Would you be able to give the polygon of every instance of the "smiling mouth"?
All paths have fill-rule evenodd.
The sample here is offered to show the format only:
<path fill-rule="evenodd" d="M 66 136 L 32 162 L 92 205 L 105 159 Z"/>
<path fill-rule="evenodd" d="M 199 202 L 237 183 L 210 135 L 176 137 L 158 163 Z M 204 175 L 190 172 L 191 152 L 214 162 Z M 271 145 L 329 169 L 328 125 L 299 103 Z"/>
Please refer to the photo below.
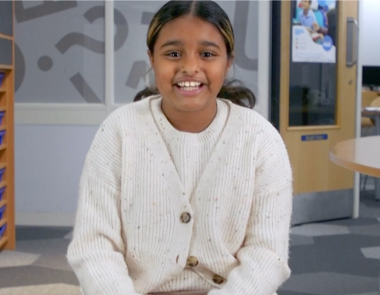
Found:
<path fill-rule="evenodd" d="M 181 82 L 174 84 L 182 90 L 185 91 L 193 91 L 198 90 L 201 86 L 202 88 L 203 84 L 199 82 L 191 81 L 187 81 L 185 82 Z"/>

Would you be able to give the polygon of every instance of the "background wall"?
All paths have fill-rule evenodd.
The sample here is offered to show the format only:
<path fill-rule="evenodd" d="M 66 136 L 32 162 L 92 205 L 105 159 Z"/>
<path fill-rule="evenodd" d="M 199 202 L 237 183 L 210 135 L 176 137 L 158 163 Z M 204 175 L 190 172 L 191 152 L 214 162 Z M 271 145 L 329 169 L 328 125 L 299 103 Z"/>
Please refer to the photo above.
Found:
<path fill-rule="evenodd" d="M 16 176 L 15 180 L 16 196 L 16 224 L 28 225 L 32 224 L 49 226 L 54 225 L 61 226 L 73 224 L 74 219 L 79 181 L 86 154 L 97 129 L 97 126 L 47 126 L 15 125 L 15 170 Z"/>
<path fill-rule="evenodd" d="M 105 61 L 107 57 L 104 49 L 105 41 L 104 1 L 16 1 L 16 20 L 15 27 L 16 45 L 16 101 L 19 106 L 35 108 L 50 105 L 84 109 L 88 106 L 102 106 L 109 100 L 105 95 Z M 78 185 L 84 159 L 98 126 L 71 125 L 67 115 L 67 125 L 54 125 L 54 115 L 51 124 L 40 125 L 30 124 L 15 124 L 16 224 L 53 225 L 72 225 L 76 209 Z M 115 37 L 114 42 L 114 85 L 113 106 L 131 102 L 135 93 L 144 87 L 147 79 L 144 74 L 148 68 L 148 59 L 146 55 L 145 37 L 149 21 L 153 14 L 164 2 L 160 1 L 115 1 L 114 6 Z M 234 26 L 236 34 L 236 58 L 233 75 L 240 79 L 260 97 L 258 82 L 259 5 L 257 1 L 217 1 L 228 14 Z M 266 116 L 268 100 L 259 100 L 258 108 Z"/>
<path fill-rule="evenodd" d="M 362 36 L 362 40 L 363 44 L 361 52 L 362 64 L 364 66 L 380 66 L 380 34 L 379 36 L 380 20 L 379 16 L 380 14 L 380 1 L 376 0 L 363 0 L 362 2 L 363 14 L 362 12 L 363 17 L 360 23 L 359 29 Z"/>

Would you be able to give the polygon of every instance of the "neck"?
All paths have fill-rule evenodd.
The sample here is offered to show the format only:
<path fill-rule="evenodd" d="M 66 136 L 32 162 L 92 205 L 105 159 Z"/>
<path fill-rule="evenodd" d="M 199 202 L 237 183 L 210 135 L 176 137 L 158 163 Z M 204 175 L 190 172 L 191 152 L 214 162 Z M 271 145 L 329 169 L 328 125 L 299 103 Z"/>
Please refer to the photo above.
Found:
<path fill-rule="evenodd" d="M 307 15 L 309 10 L 310 9 L 304 9 L 304 15 Z"/>
<path fill-rule="evenodd" d="M 163 102 L 162 105 L 162 110 L 168 120 L 174 128 L 180 131 L 192 133 L 197 133 L 201 132 L 207 128 L 212 122 L 216 116 L 217 108 L 216 102 L 204 109 L 195 111 L 181 111 L 175 110 L 175 111 Z"/>

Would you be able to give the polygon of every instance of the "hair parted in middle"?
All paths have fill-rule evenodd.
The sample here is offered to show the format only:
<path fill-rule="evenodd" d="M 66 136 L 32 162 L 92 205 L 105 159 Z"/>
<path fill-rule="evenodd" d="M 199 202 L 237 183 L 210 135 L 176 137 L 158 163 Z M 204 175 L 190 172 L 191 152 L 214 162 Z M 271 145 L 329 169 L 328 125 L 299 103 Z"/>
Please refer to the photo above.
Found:
<path fill-rule="evenodd" d="M 153 54 L 156 41 L 160 32 L 164 25 L 170 21 L 182 16 L 189 15 L 199 18 L 215 26 L 221 34 L 225 42 L 228 58 L 233 58 L 235 45 L 234 34 L 233 28 L 227 14 L 216 2 L 210 1 L 170 1 L 163 5 L 154 16 L 149 26 L 146 42 L 149 50 Z M 239 80 L 234 79 L 229 81 L 226 80 L 219 93 L 218 92 L 218 97 L 227 99 L 238 105 L 250 108 L 254 107 L 256 101 L 255 96 L 251 90 L 243 86 Z M 138 101 L 145 97 L 156 94 L 159 94 L 158 90 L 148 87 L 136 94 L 134 101 Z"/>

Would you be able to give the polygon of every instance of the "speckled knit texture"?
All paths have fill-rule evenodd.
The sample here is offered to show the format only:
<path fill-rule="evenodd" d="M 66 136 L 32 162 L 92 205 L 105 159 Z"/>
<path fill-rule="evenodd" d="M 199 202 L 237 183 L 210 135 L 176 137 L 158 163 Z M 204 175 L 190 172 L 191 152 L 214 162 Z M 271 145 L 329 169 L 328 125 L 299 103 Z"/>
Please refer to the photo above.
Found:
<path fill-rule="evenodd" d="M 205 132 L 196 137 L 207 151 L 200 153 L 194 149 L 187 149 L 183 156 L 198 162 L 200 157 L 207 159 L 202 171 L 188 178 L 193 185 L 182 184 L 186 173 L 178 172 L 176 166 L 183 162 L 192 163 L 180 157 L 182 148 L 178 148 L 179 153 L 173 156 L 168 145 L 175 145 L 158 124 L 156 114 L 152 115 L 152 107 L 159 105 L 161 98 L 157 96 L 121 107 L 109 116 L 101 126 L 87 155 L 80 183 L 79 200 L 73 239 L 68 250 L 68 260 L 77 275 L 84 295 L 134 295 L 177 290 L 208 290 L 208 295 L 272 295 L 290 275 L 288 264 L 288 244 L 292 199 L 292 176 L 287 152 L 280 136 L 273 126 L 255 111 L 237 106 L 223 99 L 217 103 L 226 105 L 227 118 L 220 121 L 215 117 L 215 131 L 208 137 Z M 186 266 L 186 261 L 189 256 L 197 257 L 199 264 L 192 268 Z M 187 213 L 192 217 L 188 223 L 183 223 L 180 218 L 183 213 Z M 212 280 L 215 274 L 225 279 L 223 283 L 217 284 Z M 214 122 L 206 130 L 213 128 Z"/>

